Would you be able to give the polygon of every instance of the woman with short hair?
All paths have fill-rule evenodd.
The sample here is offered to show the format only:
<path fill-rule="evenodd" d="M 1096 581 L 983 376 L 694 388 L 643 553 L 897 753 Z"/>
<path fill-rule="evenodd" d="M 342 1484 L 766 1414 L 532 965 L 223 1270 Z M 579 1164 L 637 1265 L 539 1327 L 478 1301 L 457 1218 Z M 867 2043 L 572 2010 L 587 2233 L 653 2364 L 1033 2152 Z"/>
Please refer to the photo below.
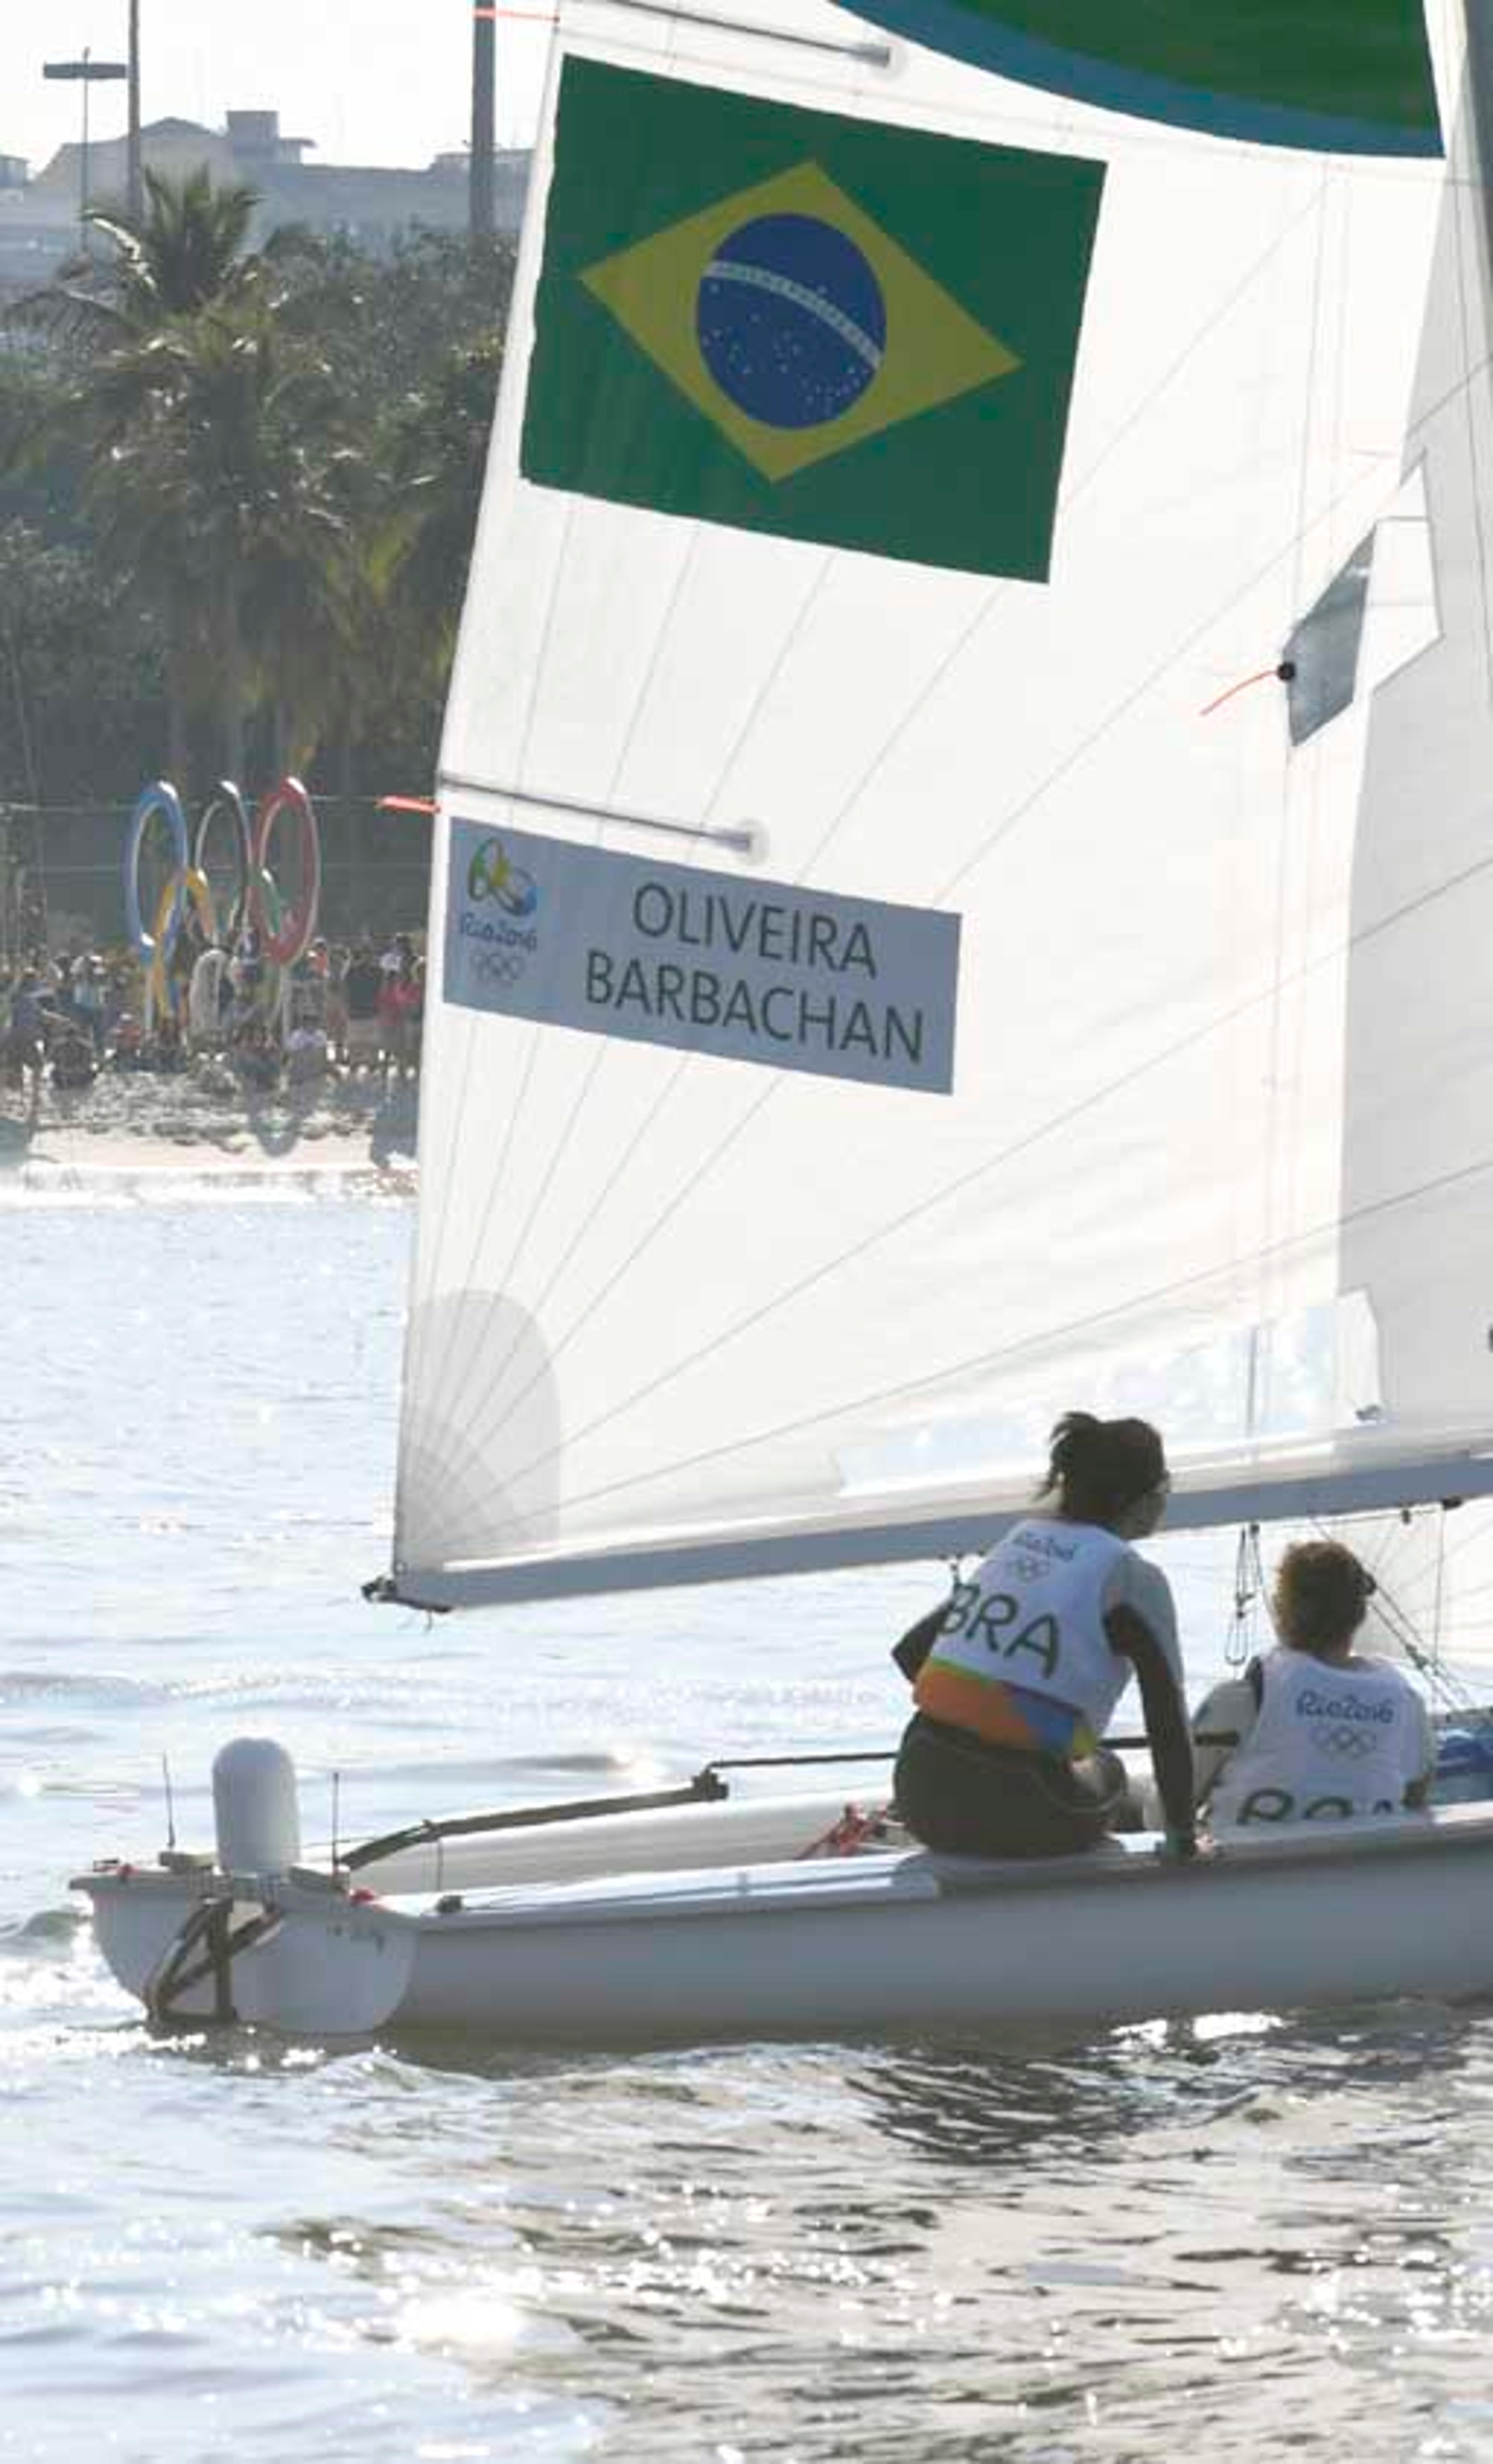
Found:
<path fill-rule="evenodd" d="M 1126 1798 L 1125 1769 L 1098 1743 L 1132 1676 L 1137 1678 L 1169 1837 L 1180 1857 L 1195 1851 L 1193 1768 L 1173 1600 L 1165 1576 L 1131 1545 L 1159 1526 L 1171 1488 L 1160 1436 L 1148 1422 L 1131 1418 L 1105 1421 L 1076 1411 L 1058 1421 L 1036 1509 L 1014 1524 L 951 1599 L 905 1636 L 894 1656 L 914 1683 L 916 1712 L 903 1738 L 894 1780 L 897 1810 L 913 1834 L 933 1850 L 987 1856 L 1055 1856 L 1091 1845 L 1112 1825 Z"/>
<path fill-rule="evenodd" d="M 1390 1815 L 1425 1806 L 1437 1755 L 1429 1713 L 1418 1692 L 1394 1663 L 1352 1650 L 1376 1584 L 1353 1551 L 1335 1542 L 1314 1541 L 1287 1547 L 1278 1571 L 1272 1603 L 1279 1643 L 1266 1657 L 1253 1661 L 1241 1678 L 1215 1688 L 1197 1712 L 1197 1730 L 1234 1733 L 1239 1744 L 1198 1749 L 1197 1786 L 1215 1833 L 1257 1825 Z"/>

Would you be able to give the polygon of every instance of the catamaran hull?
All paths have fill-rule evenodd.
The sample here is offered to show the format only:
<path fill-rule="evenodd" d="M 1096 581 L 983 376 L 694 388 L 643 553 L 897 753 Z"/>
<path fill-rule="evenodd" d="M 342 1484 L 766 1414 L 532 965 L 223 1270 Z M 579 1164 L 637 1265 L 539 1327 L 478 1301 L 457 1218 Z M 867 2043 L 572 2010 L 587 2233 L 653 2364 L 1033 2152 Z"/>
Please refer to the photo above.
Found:
<path fill-rule="evenodd" d="M 171 2004 L 173 2019 L 229 2018 L 318 2036 L 431 2031 L 468 2035 L 492 2044 L 621 2047 L 745 2036 L 801 2038 L 951 2031 L 998 2036 L 1228 2010 L 1327 2006 L 1406 1994 L 1457 1999 L 1493 1991 L 1493 1815 L 1455 1807 L 1434 1816 L 1250 1840 L 1195 1866 L 1175 1867 L 1142 1841 L 1032 1866 L 888 1853 L 829 1863 L 780 1863 L 510 1887 L 457 1902 L 355 1900 L 324 1880 L 235 1881 L 228 1928 L 264 1929 Z M 184 1922 L 214 1890 L 212 1877 L 86 1876 L 101 1945 L 120 1980 L 149 2002 Z"/>

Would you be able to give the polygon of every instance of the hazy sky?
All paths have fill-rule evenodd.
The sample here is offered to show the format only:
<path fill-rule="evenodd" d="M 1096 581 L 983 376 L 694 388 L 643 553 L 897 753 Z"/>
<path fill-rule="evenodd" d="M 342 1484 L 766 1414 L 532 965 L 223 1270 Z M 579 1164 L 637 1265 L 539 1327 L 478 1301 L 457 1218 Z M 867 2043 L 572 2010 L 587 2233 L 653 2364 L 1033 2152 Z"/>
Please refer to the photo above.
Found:
<path fill-rule="evenodd" d="M 142 112 L 144 121 L 173 114 L 220 127 L 229 107 L 278 108 L 283 133 L 316 140 L 315 161 L 417 165 L 467 141 L 470 114 L 470 0 L 142 0 Z M 81 88 L 42 79 L 43 60 L 78 56 L 86 46 L 96 58 L 123 58 L 127 38 L 126 0 L 0 0 L 0 153 L 22 155 L 38 171 L 59 144 L 79 136 Z M 498 24 L 498 136 L 501 143 L 529 143 L 549 29 L 526 17 Z M 101 138 L 123 132 L 126 87 L 121 83 L 91 89 L 92 132 Z"/>

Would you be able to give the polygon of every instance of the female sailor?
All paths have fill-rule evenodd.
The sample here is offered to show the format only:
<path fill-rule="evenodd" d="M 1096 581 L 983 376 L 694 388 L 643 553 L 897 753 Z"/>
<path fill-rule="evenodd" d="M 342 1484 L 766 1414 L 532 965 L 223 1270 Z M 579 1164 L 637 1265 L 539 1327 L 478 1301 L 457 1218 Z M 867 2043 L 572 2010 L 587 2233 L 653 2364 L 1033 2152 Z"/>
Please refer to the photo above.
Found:
<path fill-rule="evenodd" d="M 1435 1741 L 1425 1703 L 1393 1662 L 1354 1654 L 1352 1645 L 1375 1588 L 1372 1576 L 1349 1549 L 1332 1542 L 1307 1542 L 1288 1547 L 1279 1568 L 1272 1602 L 1279 1645 L 1238 1679 L 1214 1689 L 1196 1714 L 1198 1731 L 1233 1731 L 1239 1745 L 1197 1749 L 1197 1789 L 1215 1832 L 1248 1825 L 1393 1814 L 1427 1803 L 1435 1766 Z"/>
<path fill-rule="evenodd" d="M 1124 1767 L 1097 1745 L 1132 1674 L 1137 1678 L 1169 1839 L 1181 1857 L 1195 1853 L 1193 1764 L 1172 1596 L 1166 1578 L 1131 1546 L 1159 1526 L 1170 1489 L 1161 1440 L 1148 1422 L 1069 1413 L 1053 1431 L 1048 1473 L 1036 1510 L 1015 1525 L 945 1605 L 911 1629 L 893 1655 L 913 1683 L 916 1712 L 903 1738 L 894 1777 L 897 1808 L 911 1833 L 934 1850 L 989 1856 L 1054 1856 L 1090 1845 L 1110 1826 L 1126 1799 Z"/>

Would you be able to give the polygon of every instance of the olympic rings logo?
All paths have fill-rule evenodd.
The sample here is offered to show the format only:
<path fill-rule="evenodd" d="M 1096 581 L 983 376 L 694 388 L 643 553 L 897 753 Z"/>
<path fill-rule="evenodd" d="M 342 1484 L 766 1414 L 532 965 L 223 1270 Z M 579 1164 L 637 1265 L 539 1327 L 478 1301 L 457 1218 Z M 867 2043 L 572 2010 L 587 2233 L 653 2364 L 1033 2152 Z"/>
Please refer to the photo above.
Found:
<path fill-rule="evenodd" d="M 1332 1757 L 1350 1760 L 1366 1760 L 1373 1751 L 1378 1739 L 1373 1732 L 1346 1726 L 1317 1731 L 1316 1742 L 1320 1749 Z"/>
<path fill-rule="evenodd" d="M 516 984 L 525 973 L 527 960 L 516 956 L 484 952 L 475 957 L 474 971 L 479 980 L 500 986 Z"/>
<path fill-rule="evenodd" d="M 253 923 L 273 969 L 290 968 L 303 955 L 315 932 L 321 886 L 319 836 L 312 800 L 298 780 L 287 776 L 264 801 L 252 830 L 239 789 L 231 781 L 220 782 L 199 823 L 193 860 L 185 812 L 176 789 L 164 780 L 149 784 L 134 806 L 124 866 L 126 918 L 129 935 L 145 973 L 153 1006 L 167 1011 L 174 1005 L 168 963 L 189 906 L 194 907 L 204 937 L 210 942 L 233 921 L 231 913 L 219 917 L 206 865 L 210 843 L 215 859 L 227 825 L 235 886 L 229 904 Z M 170 869 L 150 926 L 142 907 L 142 851 L 152 824 L 164 822 L 168 836 Z M 299 840 L 299 894 L 291 902 L 282 897 L 268 861 L 274 830 L 284 816 L 297 825 Z"/>
<path fill-rule="evenodd" d="M 511 917 L 521 918 L 534 914 L 538 903 L 538 890 L 531 874 L 511 861 L 500 839 L 494 836 L 483 841 L 472 857 L 468 873 L 468 895 L 471 902 L 478 905 L 491 898 Z"/>

